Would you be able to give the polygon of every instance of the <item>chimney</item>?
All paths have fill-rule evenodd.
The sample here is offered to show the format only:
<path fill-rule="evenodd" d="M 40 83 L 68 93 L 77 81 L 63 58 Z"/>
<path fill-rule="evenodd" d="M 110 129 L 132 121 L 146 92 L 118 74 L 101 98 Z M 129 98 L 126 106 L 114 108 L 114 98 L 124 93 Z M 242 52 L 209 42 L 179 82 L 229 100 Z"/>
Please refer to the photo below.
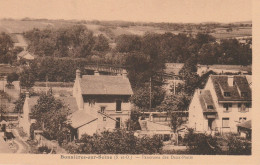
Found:
<path fill-rule="evenodd" d="M 124 69 L 123 68 L 122 75 L 125 80 L 127 77 L 127 71 Z"/>
<path fill-rule="evenodd" d="M 232 76 L 228 76 L 228 85 L 232 87 L 234 84 L 234 77 Z"/>
<path fill-rule="evenodd" d="M 31 97 L 29 96 L 29 92 L 27 92 L 29 91 L 25 92 L 26 99 L 27 98 Z"/>
<path fill-rule="evenodd" d="M 96 70 L 95 69 L 94 74 L 95 76 L 99 76 L 100 75 L 98 71 Z"/>
<path fill-rule="evenodd" d="M 78 68 L 76 71 L 76 79 L 80 79 L 81 77 L 81 72 Z"/>

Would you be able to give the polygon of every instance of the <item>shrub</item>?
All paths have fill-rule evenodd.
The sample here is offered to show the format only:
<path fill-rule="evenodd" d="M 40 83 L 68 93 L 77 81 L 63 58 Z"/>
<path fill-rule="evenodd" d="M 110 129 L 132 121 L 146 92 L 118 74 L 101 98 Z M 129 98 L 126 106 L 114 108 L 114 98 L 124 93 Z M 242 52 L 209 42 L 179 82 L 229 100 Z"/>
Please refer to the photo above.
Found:
<path fill-rule="evenodd" d="M 220 154 L 221 152 L 221 150 L 219 146 L 218 145 L 217 140 L 215 137 L 209 136 L 205 134 L 201 133 L 193 133 L 195 132 L 191 129 L 189 129 L 189 131 L 187 135 L 185 137 L 185 141 L 188 147 L 189 152 L 190 154 L 207 155 L 213 155 Z"/>
<path fill-rule="evenodd" d="M 134 136 L 134 132 L 129 132 L 125 130 L 120 130 L 120 129 L 113 132 L 107 131 L 102 132 L 98 134 L 94 134 L 93 136 L 86 135 L 86 134 L 82 136 L 82 137 L 78 142 L 77 144 L 73 143 L 68 144 L 65 148 L 67 149 L 69 153 L 93 154 L 156 154 L 160 153 L 163 146 L 162 140 L 157 136 L 149 137 L 146 136 L 142 138 L 138 138 Z"/>
<path fill-rule="evenodd" d="M 228 154 L 231 155 L 251 155 L 252 146 L 251 142 L 250 142 L 245 139 L 241 138 L 237 136 L 229 136 L 228 139 Z"/>

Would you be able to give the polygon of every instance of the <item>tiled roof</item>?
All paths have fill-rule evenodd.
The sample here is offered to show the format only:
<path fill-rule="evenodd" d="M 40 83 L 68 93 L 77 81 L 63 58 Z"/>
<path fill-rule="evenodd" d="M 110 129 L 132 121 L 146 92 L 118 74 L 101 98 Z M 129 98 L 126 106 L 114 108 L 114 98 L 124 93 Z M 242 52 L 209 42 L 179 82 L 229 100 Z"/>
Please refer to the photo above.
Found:
<path fill-rule="evenodd" d="M 80 81 L 81 90 L 83 95 L 131 95 L 133 94 L 131 86 L 129 80 L 126 78 L 121 77 L 123 76 L 109 76 L 101 75 L 97 76 L 89 75 L 83 75 L 83 76 Z"/>
<path fill-rule="evenodd" d="M 252 96 L 250 87 L 245 76 L 234 76 L 234 84 L 233 86 L 229 86 L 228 83 L 228 76 L 226 75 L 211 75 L 211 77 L 213 84 L 215 90 L 219 101 L 251 101 L 251 98 Z M 242 92 L 247 92 L 247 97 L 241 97 L 240 93 L 239 95 L 239 90 Z M 223 92 L 230 92 L 231 96 L 229 97 L 224 97 Z"/>
<path fill-rule="evenodd" d="M 71 114 L 73 115 L 70 116 L 71 126 L 74 128 L 78 128 L 84 125 L 92 122 L 96 120 L 97 120 L 97 118 L 91 115 L 85 111 L 84 110 L 81 110 L 77 111 Z"/>
<path fill-rule="evenodd" d="M 59 99 L 63 102 L 65 106 L 69 106 L 67 107 L 69 108 L 71 113 L 75 112 L 79 110 L 77 105 L 76 98 L 74 97 L 59 97 Z"/>
<path fill-rule="evenodd" d="M 202 108 L 203 110 L 203 112 L 216 112 L 216 108 L 211 94 L 209 90 L 201 90 L 201 92 L 199 96 L 199 100 Z M 214 108 L 212 109 L 208 109 L 207 106 L 211 106 Z"/>
<path fill-rule="evenodd" d="M 252 125 L 251 120 L 249 120 L 244 122 L 236 125 L 239 127 L 243 127 L 244 128 L 251 129 L 252 128 L 251 123 Z"/>
<path fill-rule="evenodd" d="M 27 59 L 34 59 L 34 55 L 31 54 L 27 51 L 23 51 L 21 52 L 16 56 Z"/>

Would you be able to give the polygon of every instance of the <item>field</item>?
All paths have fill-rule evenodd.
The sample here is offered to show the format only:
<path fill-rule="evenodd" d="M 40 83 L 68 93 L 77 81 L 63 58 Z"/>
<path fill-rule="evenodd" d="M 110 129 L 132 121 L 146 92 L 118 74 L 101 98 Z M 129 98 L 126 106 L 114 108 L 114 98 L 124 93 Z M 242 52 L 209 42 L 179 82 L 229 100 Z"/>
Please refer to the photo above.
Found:
<path fill-rule="evenodd" d="M 6 32 L 10 34 L 13 33 L 22 33 L 31 30 L 35 28 L 43 29 L 49 27 L 56 28 L 67 27 L 73 25 L 79 24 L 83 24 L 89 29 L 96 35 L 102 34 L 108 38 L 112 43 L 116 37 L 122 34 L 128 34 L 143 35 L 147 32 L 157 33 L 162 34 L 166 32 L 170 32 L 176 34 L 189 31 L 189 33 L 195 34 L 200 31 L 207 29 L 209 26 L 204 24 L 200 24 L 201 28 L 194 28 L 197 27 L 193 24 L 189 25 L 189 24 L 186 25 L 180 24 L 180 26 L 185 28 L 180 28 L 176 30 L 177 24 L 176 27 L 172 26 L 168 26 L 163 24 L 162 25 L 158 24 L 143 24 L 145 25 L 132 23 L 118 22 L 97 22 L 99 23 L 88 21 L 84 21 L 78 22 L 74 20 L 70 21 L 60 20 L 12 20 L 4 19 L 0 21 L 0 32 Z M 236 27 L 229 31 L 228 30 L 228 26 L 220 24 L 216 27 L 211 27 L 212 35 L 218 39 L 222 39 L 227 38 L 245 36 L 252 36 L 252 28 L 249 26 L 246 27 L 242 26 L 241 27 L 235 23 Z M 12 34 L 11 36 L 13 41 L 17 41 L 16 35 Z"/>

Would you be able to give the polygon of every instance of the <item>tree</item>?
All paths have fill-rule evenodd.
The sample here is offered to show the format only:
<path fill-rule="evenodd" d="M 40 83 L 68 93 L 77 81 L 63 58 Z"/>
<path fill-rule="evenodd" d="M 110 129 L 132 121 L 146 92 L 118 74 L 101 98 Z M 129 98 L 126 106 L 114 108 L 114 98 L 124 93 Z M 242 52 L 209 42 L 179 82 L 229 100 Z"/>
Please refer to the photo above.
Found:
<path fill-rule="evenodd" d="M 13 43 L 11 37 L 7 34 L 3 32 L 1 33 L 0 34 L 0 63 L 12 63 L 10 62 L 14 59 L 12 51 L 13 47 Z"/>
<path fill-rule="evenodd" d="M 150 92 L 148 84 L 146 84 L 142 89 L 141 87 L 135 90 L 134 89 L 134 94 L 131 98 L 131 101 L 138 107 L 143 110 L 148 110 L 150 107 Z M 151 97 L 151 108 L 154 108 L 161 104 L 161 103 L 163 100 L 165 95 L 165 91 L 161 90 L 163 89 L 159 87 L 154 87 L 152 88 Z"/>
<path fill-rule="evenodd" d="M 20 83 L 21 87 L 28 89 L 32 87 L 33 87 L 33 86 L 35 82 L 35 77 L 32 71 L 33 70 L 27 69 L 25 69 L 22 73 L 21 71 L 19 78 L 20 76 Z"/>
<path fill-rule="evenodd" d="M 141 50 L 141 37 L 140 37 L 136 35 L 130 35 L 122 34 L 124 35 L 120 35 L 116 40 L 116 49 L 117 51 L 122 53 L 137 52 Z"/>
<path fill-rule="evenodd" d="M 97 51 L 105 51 L 109 50 L 109 43 L 107 38 L 102 34 L 100 34 L 100 36 L 99 34 L 97 38 L 96 36 L 95 43 L 93 49 Z"/>
<path fill-rule="evenodd" d="M 7 81 L 10 85 L 13 81 L 17 81 L 19 79 L 19 75 L 15 72 L 8 74 L 7 77 Z"/>
<path fill-rule="evenodd" d="M 35 120 L 36 120 L 36 124 L 35 122 L 37 128 L 43 130 L 43 133 L 46 138 L 52 140 L 57 140 L 61 144 L 62 141 L 66 139 L 66 138 L 69 133 L 69 121 L 68 116 L 70 112 L 68 107 L 64 106 L 63 102 L 59 100 L 57 100 L 49 93 L 47 94 L 41 94 L 38 100 L 36 105 L 35 105 L 32 110 L 32 115 Z"/>
<path fill-rule="evenodd" d="M 182 125 L 185 121 L 184 118 L 187 117 L 187 110 L 189 106 L 190 101 L 190 97 L 182 93 L 183 94 L 177 95 L 171 95 L 167 96 L 159 107 L 160 111 L 167 112 L 167 114 L 170 118 L 170 126 L 174 133 L 177 141 L 177 146 L 178 144 L 178 130 Z"/>

